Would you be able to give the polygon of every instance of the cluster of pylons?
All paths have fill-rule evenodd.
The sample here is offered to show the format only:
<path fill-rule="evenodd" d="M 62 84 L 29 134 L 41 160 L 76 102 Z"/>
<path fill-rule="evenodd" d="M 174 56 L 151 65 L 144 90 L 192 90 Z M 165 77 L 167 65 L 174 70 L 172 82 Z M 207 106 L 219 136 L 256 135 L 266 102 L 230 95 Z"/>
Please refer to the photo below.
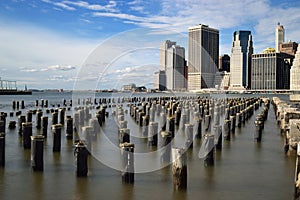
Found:
<path fill-rule="evenodd" d="M 277 97 L 273 97 L 272 102 L 274 109 L 278 125 L 279 124 L 281 132 L 285 139 L 284 146 L 285 154 L 290 155 L 296 152 L 297 156 L 296 160 L 295 177 L 295 199 L 300 199 L 300 111 L 296 108 L 291 106 L 291 105 Z"/>
<path fill-rule="evenodd" d="M 194 140 L 202 141 L 199 156 L 204 159 L 204 166 L 214 166 L 214 154 L 217 150 L 221 151 L 223 143 L 231 140 L 231 136 L 235 133 L 236 128 L 242 128 L 245 123 L 264 102 L 264 107 L 261 112 L 256 118 L 255 124 L 257 130 L 254 136 L 257 142 L 261 142 L 263 123 L 267 118 L 270 101 L 266 98 L 212 98 L 192 96 L 187 97 L 153 97 L 113 98 L 94 100 L 90 98 L 83 100 L 78 99 L 77 105 L 72 105 L 72 101 L 63 100 L 62 105 L 48 109 L 48 101 L 36 102 L 35 109 L 27 110 L 25 115 L 19 111 L 15 102 L 13 102 L 13 109 L 17 109 L 17 113 L 18 120 L 15 124 L 23 145 L 24 149 L 31 149 L 31 166 L 34 171 L 43 171 L 44 165 L 43 154 L 44 142 L 48 136 L 48 124 L 50 119 L 53 143 L 52 148 L 54 152 L 61 152 L 61 146 L 62 130 L 65 130 L 66 139 L 73 141 L 77 176 L 88 176 L 88 157 L 92 151 L 93 143 L 101 131 L 101 127 L 105 125 L 106 119 L 111 117 L 117 119 L 119 145 L 123 163 L 122 178 L 125 183 L 134 183 L 134 144 L 131 140 L 132 136 L 128 127 L 128 123 L 134 122 L 136 126 L 141 127 L 141 134 L 147 138 L 147 145 L 161 150 L 160 158 L 162 163 L 172 163 L 174 189 L 187 189 L 187 164 L 186 151 L 193 148 Z M 5 157 L 5 127 L 7 114 L 3 112 L 0 116 L 0 162 L 4 167 Z M 184 136 L 181 146 L 172 145 L 172 140 L 179 134 Z M 33 123 L 37 134 L 33 136 Z M 69 110 L 73 110 L 73 115 L 67 114 Z"/>

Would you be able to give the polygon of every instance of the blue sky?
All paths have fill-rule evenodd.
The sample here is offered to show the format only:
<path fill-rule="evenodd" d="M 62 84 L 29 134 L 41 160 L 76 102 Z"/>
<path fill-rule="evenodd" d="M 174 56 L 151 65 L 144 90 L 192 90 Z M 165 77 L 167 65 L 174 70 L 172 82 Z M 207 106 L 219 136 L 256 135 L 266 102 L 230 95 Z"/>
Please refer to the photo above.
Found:
<path fill-rule="evenodd" d="M 274 47 L 275 29 L 277 21 L 284 25 L 286 32 L 286 40 L 300 41 L 300 2 L 296 0 L 292 1 L 248 0 L 241 1 L 231 0 L 157 0 L 150 1 L 144 0 L 115 1 L 97 0 L 90 1 L 52 0 L 1 0 L 0 5 L 0 78 L 17 80 L 21 89 L 26 82 L 29 88 L 57 88 L 72 89 L 75 82 L 80 84 L 79 88 L 88 89 L 120 88 L 125 82 L 134 82 L 140 85 L 152 86 L 153 80 L 153 71 L 159 68 L 159 43 L 167 39 L 176 40 L 179 45 L 186 47 L 188 27 L 201 23 L 220 30 L 220 54 L 230 54 L 233 32 L 237 30 L 252 30 L 254 45 L 254 50 L 257 54 L 267 47 Z M 153 34 L 149 33 L 154 29 L 158 32 Z"/>

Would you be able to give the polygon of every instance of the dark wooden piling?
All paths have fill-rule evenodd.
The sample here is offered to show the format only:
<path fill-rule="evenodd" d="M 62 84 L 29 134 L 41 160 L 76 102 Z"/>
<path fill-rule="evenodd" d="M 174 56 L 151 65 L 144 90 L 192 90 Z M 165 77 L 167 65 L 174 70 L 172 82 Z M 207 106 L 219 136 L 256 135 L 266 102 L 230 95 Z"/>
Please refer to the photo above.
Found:
<path fill-rule="evenodd" d="M 163 112 L 161 112 L 160 117 L 160 127 L 161 131 L 165 131 L 166 129 L 166 114 Z"/>
<path fill-rule="evenodd" d="M 231 132 L 231 133 L 235 133 L 236 121 L 236 116 L 230 116 L 230 118 L 231 124 L 230 122 L 231 126 L 230 128 Z"/>
<path fill-rule="evenodd" d="M 158 123 L 156 122 L 150 122 L 149 125 L 148 140 L 148 145 L 151 146 L 157 146 L 158 142 Z"/>
<path fill-rule="evenodd" d="M 224 136 L 225 140 L 230 141 L 231 137 L 230 132 L 231 125 L 231 121 L 229 120 L 225 120 L 224 123 Z"/>
<path fill-rule="evenodd" d="M 85 146 L 83 142 L 81 141 L 80 141 L 75 145 L 74 156 L 75 156 L 76 170 L 75 169 L 77 177 L 86 177 L 88 173 L 88 151 Z"/>
<path fill-rule="evenodd" d="M 36 135 L 38 136 L 31 136 L 31 147 L 32 145 L 31 152 L 31 165 L 33 170 L 36 171 L 43 171 L 44 167 L 43 148 L 44 150 L 44 136 L 40 135 Z"/>
<path fill-rule="evenodd" d="M 22 123 L 22 129 L 23 141 L 23 145 L 24 149 L 29 149 L 31 148 L 31 144 L 32 128 L 32 123 L 30 122 L 26 122 L 28 123 Z"/>
<path fill-rule="evenodd" d="M 3 167 L 5 166 L 5 133 L 1 132 L 0 133 L 0 166 Z"/>
<path fill-rule="evenodd" d="M 42 131 L 42 135 L 45 137 L 43 138 L 47 138 L 48 124 L 48 116 L 43 116 L 41 117 L 42 125 L 41 124 Z"/>
<path fill-rule="evenodd" d="M 1 120 L 0 121 L 0 134 L 1 132 L 5 133 L 5 121 Z"/>
<path fill-rule="evenodd" d="M 120 143 L 121 153 L 123 164 L 122 177 L 122 181 L 125 183 L 134 183 L 134 144 L 128 143 L 122 143 L 121 145 Z"/>
<path fill-rule="evenodd" d="M 38 110 L 36 114 L 36 127 L 37 129 L 41 129 L 42 125 L 42 121 L 41 116 L 42 118 L 43 112 L 40 110 Z"/>
<path fill-rule="evenodd" d="M 21 102 L 21 109 L 25 109 L 25 103 L 23 99 Z"/>
<path fill-rule="evenodd" d="M 92 150 L 92 139 L 93 127 L 89 126 L 86 126 L 82 127 L 82 136 L 81 140 L 83 140 L 83 142 L 84 142 L 86 146 L 88 151 L 89 151 L 89 154 L 91 154 Z"/>
<path fill-rule="evenodd" d="M 8 128 L 11 129 L 15 129 L 16 127 L 16 121 L 9 121 L 9 123 Z"/>
<path fill-rule="evenodd" d="M 172 135 L 170 132 L 166 131 L 162 131 L 160 132 L 161 136 L 161 162 L 164 163 L 169 163 L 170 161 L 171 147 Z"/>
<path fill-rule="evenodd" d="M 119 140 L 120 145 L 122 143 L 130 143 L 130 129 L 126 128 L 122 129 L 119 129 L 119 135 L 118 133 Z"/>
<path fill-rule="evenodd" d="M 33 113 L 30 109 L 28 112 L 27 110 L 26 117 L 26 122 L 32 122 L 32 117 Z"/>
<path fill-rule="evenodd" d="M 204 122 L 204 130 L 208 132 L 212 131 L 211 130 L 211 115 L 205 115 Z"/>
<path fill-rule="evenodd" d="M 65 123 L 65 108 L 61 108 L 63 109 L 60 109 L 60 124 L 64 125 Z"/>
<path fill-rule="evenodd" d="M 71 116 L 67 116 L 66 120 L 67 124 L 66 131 L 66 138 L 72 140 L 73 138 L 73 118 Z"/>
<path fill-rule="evenodd" d="M 52 125 L 54 125 L 58 124 L 58 112 L 53 112 L 52 115 Z"/>
<path fill-rule="evenodd" d="M 254 138 L 255 138 L 257 142 L 261 142 L 262 137 L 263 121 L 259 120 L 255 120 L 255 134 Z"/>
<path fill-rule="evenodd" d="M 195 128 L 194 126 L 195 138 L 197 139 L 201 139 L 202 137 L 202 118 L 196 118 L 195 121 Z"/>
<path fill-rule="evenodd" d="M 23 132 L 22 131 L 22 124 L 26 122 L 26 117 L 22 115 L 20 116 L 18 116 L 18 132 L 21 137 L 22 135 Z"/>
<path fill-rule="evenodd" d="M 192 149 L 193 147 L 193 125 L 191 124 L 185 124 L 185 148 L 188 148 Z"/>
<path fill-rule="evenodd" d="M 172 137 L 176 136 L 175 135 L 175 118 L 173 117 L 168 117 L 167 120 L 166 128 L 167 126 L 166 130 L 170 132 L 171 132 Z"/>
<path fill-rule="evenodd" d="M 60 124 L 54 124 L 56 125 L 52 125 L 52 129 L 53 141 L 53 152 L 60 152 L 61 150 L 61 131 L 62 125 Z"/>
<path fill-rule="evenodd" d="M 221 150 L 222 148 L 222 137 L 223 139 L 222 134 L 222 126 L 220 125 L 215 125 L 213 128 L 213 132 L 215 137 L 215 141 L 217 141 L 216 148 L 216 149 Z"/>
<path fill-rule="evenodd" d="M 210 135 L 206 134 L 204 138 L 205 152 L 204 165 L 207 166 L 213 166 L 214 164 L 214 135 Z"/>
<path fill-rule="evenodd" d="M 186 190 L 187 188 L 187 157 L 185 151 L 185 149 L 179 148 L 172 148 L 172 166 L 173 182 L 174 190 Z"/>

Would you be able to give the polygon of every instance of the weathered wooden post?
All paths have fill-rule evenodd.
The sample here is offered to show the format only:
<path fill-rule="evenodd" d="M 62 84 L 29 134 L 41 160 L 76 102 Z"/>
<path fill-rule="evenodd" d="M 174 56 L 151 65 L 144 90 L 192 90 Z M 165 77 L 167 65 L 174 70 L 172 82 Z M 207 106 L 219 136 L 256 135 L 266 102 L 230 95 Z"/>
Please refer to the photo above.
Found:
<path fill-rule="evenodd" d="M 58 124 L 58 112 L 53 112 L 52 115 L 52 125 L 54 125 Z"/>
<path fill-rule="evenodd" d="M 158 123 L 156 122 L 150 122 L 149 125 L 148 140 L 148 145 L 151 146 L 157 146 L 158 140 Z"/>
<path fill-rule="evenodd" d="M 64 125 L 65 121 L 65 108 L 61 108 L 63 109 L 60 109 L 60 124 Z"/>
<path fill-rule="evenodd" d="M 230 116 L 231 125 L 230 129 L 232 133 L 235 133 L 236 121 L 236 116 Z"/>
<path fill-rule="evenodd" d="M 242 118 L 240 117 L 242 117 L 241 114 L 242 113 L 237 113 L 236 116 L 236 126 L 240 128 L 241 126 Z"/>
<path fill-rule="evenodd" d="M 31 136 L 31 147 L 32 145 L 31 152 L 31 165 L 33 170 L 36 171 L 43 171 L 44 165 L 43 155 L 44 143 L 44 136 L 40 135 L 36 135 L 38 136 Z"/>
<path fill-rule="evenodd" d="M 42 124 L 41 129 L 42 127 L 42 135 L 45 137 L 43 138 L 47 138 L 48 123 L 48 116 L 42 116 L 41 118 Z"/>
<path fill-rule="evenodd" d="M 256 128 L 255 132 L 255 136 L 254 138 L 258 141 L 256 142 L 261 142 L 262 136 L 262 127 L 263 121 L 259 120 L 255 120 L 255 130 Z"/>
<path fill-rule="evenodd" d="M 122 143 L 130 143 L 130 129 L 126 128 L 122 128 L 124 129 L 119 129 L 119 141 L 120 145 Z"/>
<path fill-rule="evenodd" d="M 123 182 L 128 183 L 134 183 L 134 144 L 128 143 L 124 143 L 120 144 L 122 160 L 123 162 L 122 179 Z"/>
<path fill-rule="evenodd" d="M 195 138 L 197 139 L 201 139 L 202 137 L 202 118 L 196 118 L 195 123 L 196 121 L 194 130 L 195 134 Z"/>
<path fill-rule="evenodd" d="M 53 152 L 60 152 L 61 150 L 61 129 L 62 125 L 60 124 L 54 124 L 56 125 L 52 125 L 53 145 Z"/>
<path fill-rule="evenodd" d="M 86 126 L 82 127 L 82 138 L 80 139 L 83 139 L 83 143 L 84 142 L 86 146 L 88 151 L 89 151 L 89 154 L 91 154 L 92 150 L 92 137 L 93 127 L 89 126 Z"/>
<path fill-rule="evenodd" d="M 0 133 L 0 166 L 4 167 L 5 165 L 5 133 L 1 132 Z"/>
<path fill-rule="evenodd" d="M 31 110 L 29 110 L 28 112 L 27 110 L 26 117 L 26 122 L 32 122 L 32 114 L 33 114 Z"/>
<path fill-rule="evenodd" d="M 142 126 L 143 124 L 142 129 L 142 133 L 144 136 L 148 136 L 149 120 L 150 120 L 148 115 L 146 115 L 142 117 Z"/>
<path fill-rule="evenodd" d="M 41 118 L 43 114 L 44 113 L 40 110 L 38 110 L 36 114 L 36 127 L 37 129 L 41 129 L 42 126 L 41 122 L 42 124 Z"/>
<path fill-rule="evenodd" d="M 165 131 L 166 129 L 166 114 L 163 112 L 161 112 L 160 117 L 160 127 L 162 131 Z"/>
<path fill-rule="evenodd" d="M 161 142 L 161 161 L 162 163 L 166 163 L 170 162 L 171 146 L 170 142 L 171 144 L 172 137 L 171 133 L 167 131 L 162 131 L 160 132 L 162 141 Z"/>
<path fill-rule="evenodd" d="M 178 126 L 179 126 L 181 114 L 181 110 L 179 109 L 178 108 L 175 112 L 175 125 Z"/>
<path fill-rule="evenodd" d="M 204 124 L 205 131 L 210 132 L 211 128 L 211 115 L 205 115 Z"/>
<path fill-rule="evenodd" d="M 6 133 L 5 132 L 5 121 L 1 120 L 0 121 L 0 132 Z"/>
<path fill-rule="evenodd" d="M 176 136 L 175 135 L 175 118 L 173 117 L 168 117 L 167 120 L 167 125 L 166 123 L 167 128 L 165 129 L 170 132 L 171 132 L 172 137 Z"/>
<path fill-rule="evenodd" d="M 176 148 L 172 148 L 172 159 L 173 163 L 172 164 L 173 182 L 174 190 L 183 190 L 187 189 L 187 159 L 185 151 L 185 149 L 174 147 Z"/>
<path fill-rule="evenodd" d="M 23 145 L 24 149 L 29 149 L 31 148 L 31 144 L 32 128 L 32 123 L 30 122 L 26 122 L 28 123 L 22 123 L 22 129 L 23 141 Z"/>
<path fill-rule="evenodd" d="M 230 136 L 231 121 L 229 120 L 225 120 L 224 123 L 224 136 L 225 140 L 230 141 L 231 135 Z"/>
<path fill-rule="evenodd" d="M 206 166 L 210 166 L 214 165 L 214 135 L 210 135 L 206 134 L 204 137 L 205 152 L 204 165 Z"/>
<path fill-rule="evenodd" d="M 76 172 L 77 177 L 86 177 L 88 173 L 88 161 L 87 163 L 88 155 L 88 151 L 85 146 L 83 142 L 81 141 L 80 141 L 75 145 L 74 156 L 75 154 Z"/>
<path fill-rule="evenodd" d="M 23 99 L 21 102 L 21 109 L 25 109 L 25 103 Z"/>
<path fill-rule="evenodd" d="M 216 145 L 216 149 L 221 150 L 222 148 L 222 137 L 223 139 L 222 134 L 222 126 L 220 125 L 215 125 L 213 128 L 214 135 L 215 137 L 215 141 L 217 142 Z"/>
<path fill-rule="evenodd" d="M 188 148 L 192 149 L 193 147 L 193 125 L 191 124 L 185 124 L 185 148 Z"/>
<path fill-rule="evenodd" d="M 70 118 L 72 117 L 68 115 L 66 119 L 67 123 L 66 132 L 66 138 L 69 139 L 73 139 L 73 118 Z"/>

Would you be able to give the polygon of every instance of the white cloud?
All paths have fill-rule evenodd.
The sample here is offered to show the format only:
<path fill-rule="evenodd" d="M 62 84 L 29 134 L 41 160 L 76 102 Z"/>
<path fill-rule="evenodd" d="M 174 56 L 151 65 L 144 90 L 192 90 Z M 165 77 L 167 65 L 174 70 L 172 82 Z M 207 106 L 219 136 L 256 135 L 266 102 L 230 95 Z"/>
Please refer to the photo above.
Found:
<path fill-rule="evenodd" d="M 76 68 L 75 66 L 67 65 L 69 66 L 55 65 L 51 65 L 53 66 L 49 66 L 46 68 L 41 69 L 41 71 L 47 71 L 51 70 L 58 71 L 64 71 L 75 70 Z"/>
<path fill-rule="evenodd" d="M 106 11 L 115 12 L 118 11 L 114 8 L 118 5 L 117 4 L 115 1 L 109 1 L 109 3 L 105 5 L 95 4 L 90 4 L 89 2 L 83 1 L 74 1 L 64 0 L 59 2 L 55 2 L 50 0 L 42 0 L 43 2 L 51 4 L 58 7 L 62 8 L 66 10 L 74 11 L 77 9 L 74 7 L 84 8 L 89 10 L 100 11 Z"/>

